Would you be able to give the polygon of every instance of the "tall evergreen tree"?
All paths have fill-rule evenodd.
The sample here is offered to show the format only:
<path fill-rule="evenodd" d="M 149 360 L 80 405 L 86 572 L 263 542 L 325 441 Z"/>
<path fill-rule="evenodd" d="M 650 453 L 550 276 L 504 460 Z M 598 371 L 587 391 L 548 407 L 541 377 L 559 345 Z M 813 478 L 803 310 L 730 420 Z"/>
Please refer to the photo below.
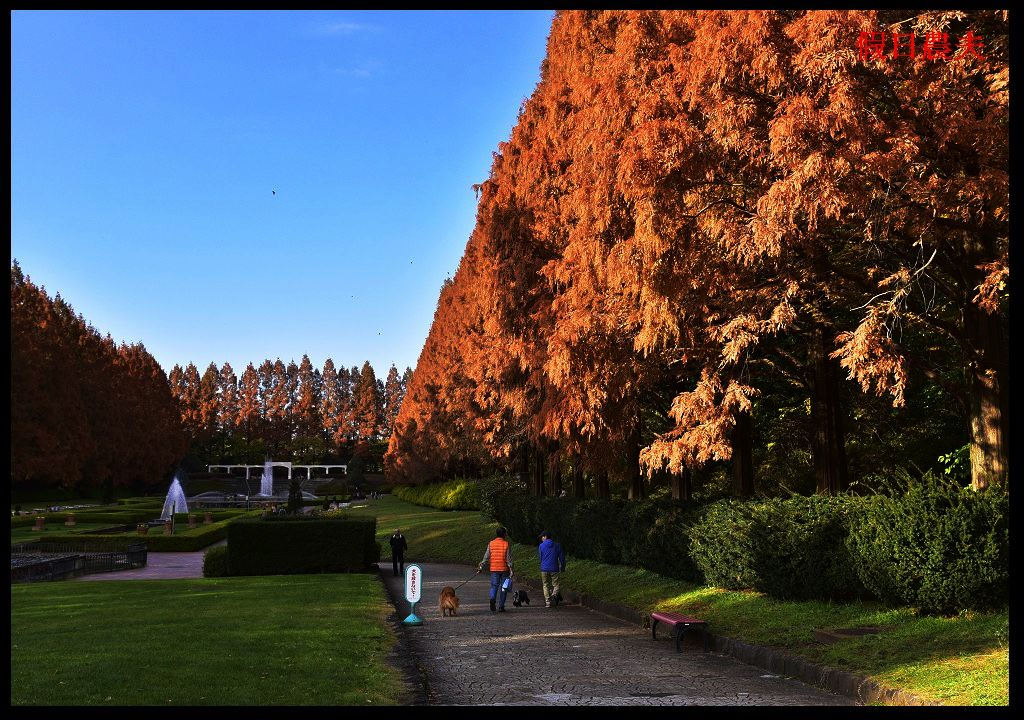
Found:
<path fill-rule="evenodd" d="M 385 426 L 385 435 L 390 437 L 394 429 L 394 423 L 396 419 L 401 405 L 403 394 L 403 386 L 396 367 L 393 363 L 389 370 L 383 391 Z"/>
<path fill-rule="evenodd" d="M 315 372 L 308 355 L 304 354 L 296 372 L 297 387 L 294 408 L 292 414 L 295 424 L 297 434 L 304 437 L 320 436 L 320 429 L 322 425 L 321 412 L 321 377 Z"/>
<path fill-rule="evenodd" d="M 239 409 L 238 380 L 230 364 L 225 362 L 220 370 L 219 379 L 219 393 L 220 399 L 218 425 L 222 432 L 230 434 L 234 431 Z"/>
<path fill-rule="evenodd" d="M 287 403 L 285 439 L 284 441 L 289 447 L 297 432 L 298 420 L 296 414 L 296 408 L 298 399 L 299 383 L 299 378 L 298 367 L 292 359 L 286 367 L 285 373 L 286 381 Z"/>
<path fill-rule="evenodd" d="M 196 366 L 190 362 L 185 368 L 183 374 L 183 385 L 181 397 L 183 422 L 191 443 L 196 443 L 202 434 L 202 417 L 200 407 L 200 377 Z"/>
<path fill-rule="evenodd" d="M 257 433 L 261 421 L 260 388 L 259 373 L 250 361 L 243 373 L 239 384 L 238 405 L 235 427 L 244 434 L 247 454 L 252 442 Z M 246 458 L 247 462 L 260 459 L 250 456 Z"/>
<path fill-rule="evenodd" d="M 275 424 L 271 406 L 271 400 L 275 386 L 275 365 L 267 358 L 260 365 L 258 370 L 260 393 L 260 411 L 259 436 L 266 453 L 270 452 Z"/>
<path fill-rule="evenodd" d="M 343 406 L 339 375 L 331 358 L 327 358 L 325 362 L 322 377 L 322 427 L 325 439 L 334 452 L 337 447 L 337 433 L 343 422 Z"/>
<path fill-rule="evenodd" d="M 268 442 L 270 452 L 275 455 L 283 452 L 290 440 L 290 432 L 288 412 L 288 380 L 286 366 L 278 357 L 273 364 L 270 380 L 271 384 L 266 395 L 266 404 L 268 424 Z"/>
<path fill-rule="evenodd" d="M 353 400 L 353 416 L 357 435 L 360 440 L 369 441 L 377 439 L 382 421 L 380 413 L 381 401 L 379 395 L 377 381 L 372 366 L 366 361 L 359 372 Z"/>
<path fill-rule="evenodd" d="M 206 444 L 213 438 L 217 431 L 217 422 L 220 415 L 220 398 L 218 392 L 220 381 L 220 373 L 215 363 L 211 362 L 206 369 L 201 377 L 199 391 L 199 423 L 200 433 L 199 440 L 201 444 Z"/>
<path fill-rule="evenodd" d="M 82 491 L 100 487 L 108 497 L 115 486 L 148 490 L 163 483 L 167 472 L 181 459 L 185 448 L 181 409 L 174 392 L 180 393 L 185 374 L 177 366 L 170 380 L 142 344 L 117 345 L 109 335 L 103 337 L 58 295 L 51 299 L 42 288 L 34 285 L 15 260 L 11 274 L 11 470 L 12 490 L 30 490 L 57 485 Z"/>

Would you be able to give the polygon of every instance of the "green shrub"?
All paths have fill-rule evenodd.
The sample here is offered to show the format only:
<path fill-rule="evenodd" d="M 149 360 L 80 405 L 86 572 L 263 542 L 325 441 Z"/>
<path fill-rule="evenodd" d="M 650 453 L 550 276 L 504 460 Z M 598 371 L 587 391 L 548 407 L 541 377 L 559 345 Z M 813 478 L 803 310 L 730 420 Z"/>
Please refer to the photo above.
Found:
<path fill-rule="evenodd" d="M 552 505 L 561 504 L 568 508 L 569 527 L 542 528 L 552 520 L 550 513 L 542 513 L 534 519 L 535 534 L 543 528 L 556 533 L 561 532 L 573 550 L 569 551 L 584 557 L 611 564 L 626 564 L 620 552 L 627 541 L 623 519 L 623 512 L 626 502 L 622 500 L 597 499 L 579 500 L 545 498 L 545 503 L 538 505 L 538 510 L 549 509 Z"/>
<path fill-rule="evenodd" d="M 228 567 L 230 575 L 261 575 L 364 571 L 379 560 L 380 547 L 376 541 L 376 517 L 350 516 L 343 518 L 308 518 L 304 516 L 270 516 L 266 518 L 237 520 L 228 527 L 229 548 Z"/>
<path fill-rule="evenodd" d="M 36 515 L 45 516 L 47 525 L 63 525 L 69 515 L 74 514 L 78 523 L 109 523 L 113 525 L 123 525 L 139 523 L 157 518 L 160 513 L 159 509 L 155 511 L 132 509 L 120 510 L 105 508 L 98 511 L 83 510 L 73 511 L 48 512 L 19 516 L 11 516 L 11 528 L 23 527 L 34 524 Z"/>
<path fill-rule="evenodd" d="M 227 537 L 227 527 L 241 516 L 237 516 L 207 525 L 201 524 L 191 530 L 179 523 L 174 535 L 168 536 L 163 535 L 162 525 L 150 529 L 149 534 L 141 536 L 132 531 L 114 534 L 97 534 L 86 532 L 47 535 L 47 542 L 56 542 L 72 545 L 83 545 L 122 548 L 130 544 L 145 543 L 149 552 L 190 552 L 200 550 Z"/>
<path fill-rule="evenodd" d="M 203 577 L 223 577 L 228 575 L 228 547 L 225 545 L 212 547 L 204 553 L 203 570 Z"/>
<path fill-rule="evenodd" d="M 707 583 L 729 589 L 754 589 L 781 599 L 842 599 L 865 596 L 866 592 L 857 575 L 846 543 L 854 511 L 861 499 L 851 496 L 796 496 L 791 498 L 756 501 L 723 500 L 705 506 L 701 517 L 690 529 L 690 556 Z"/>
<path fill-rule="evenodd" d="M 722 500 L 706 506 L 703 517 L 691 531 L 691 556 L 708 584 L 727 589 L 744 589 L 753 587 L 758 581 L 750 564 L 750 535 L 749 528 L 751 521 L 744 502 L 736 500 Z"/>
<path fill-rule="evenodd" d="M 122 498 L 117 500 L 118 504 L 127 506 L 150 505 L 162 506 L 165 501 L 165 497 L 154 497 L 138 497 Z"/>
<path fill-rule="evenodd" d="M 356 486 L 364 482 L 365 468 L 366 464 L 362 458 L 356 455 L 348 463 L 346 469 L 346 478 L 351 486 Z"/>
<path fill-rule="evenodd" d="M 695 580 L 701 577 L 690 559 L 688 528 L 699 508 L 667 500 L 628 502 L 620 500 L 536 497 L 527 495 L 486 492 L 486 504 L 493 509 L 494 517 L 506 527 L 511 538 L 522 544 L 537 545 L 541 530 L 548 530 L 568 553 L 574 556 L 606 563 L 638 566 L 671 577 Z M 515 483 L 506 483 L 506 487 L 516 488 Z"/>
<path fill-rule="evenodd" d="M 497 520 L 495 504 L 496 499 L 508 496 L 528 496 L 528 485 L 516 475 L 496 474 L 477 481 L 480 509 L 487 517 Z"/>
<path fill-rule="evenodd" d="M 288 497 L 285 511 L 289 514 L 295 514 L 300 512 L 303 506 L 303 498 L 301 488 L 301 481 L 297 478 L 293 478 L 290 484 Z"/>
<path fill-rule="evenodd" d="M 916 607 L 928 614 L 952 614 L 959 611 L 998 608 L 1007 605 L 1009 582 L 1009 498 L 1007 493 L 995 488 L 980 493 L 928 473 L 920 481 L 908 480 L 906 488 L 898 488 L 890 495 L 873 495 L 856 516 L 848 544 L 863 584 L 885 602 Z"/>
<path fill-rule="evenodd" d="M 547 528 L 573 557 L 645 568 L 661 574 L 730 589 L 753 589 L 784 600 L 849 599 L 873 595 L 890 604 L 917 607 L 928 614 L 999 608 L 1008 603 L 1009 496 L 996 488 L 979 494 L 946 479 L 928 476 L 898 491 L 868 498 L 850 495 L 742 501 L 733 499 L 683 504 L 664 499 L 637 501 L 535 497 L 526 494 L 522 483 L 507 476 L 479 481 L 480 505 L 488 515 L 507 527 L 511 538 L 525 545 L 537 545 L 539 531 Z"/>
<path fill-rule="evenodd" d="M 192 515 L 196 523 L 203 524 L 205 513 L 210 513 L 211 517 L 214 522 L 218 522 L 244 516 L 253 514 L 256 510 L 241 508 L 233 508 L 217 510 L 210 510 L 198 508 L 187 513 L 174 513 L 175 527 L 187 527 L 188 519 L 189 515 Z M 148 519 L 154 519 L 152 515 Z"/>
<path fill-rule="evenodd" d="M 661 500 L 627 503 L 621 518 L 623 532 L 618 550 L 624 564 L 638 566 L 667 576 L 696 581 L 703 579 L 691 556 L 690 547 L 691 540 L 690 527 L 699 517 L 703 507 L 692 503 L 686 504 L 666 498 Z"/>
<path fill-rule="evenodd" d="M 417 486 L 401 486 L 393 488 L 393 493 L 396 497 L 412 503 L 444 510 L 480 510 L 480 498 L 477 482 L 473 480 L 457 479 L 448 482 Z"/>

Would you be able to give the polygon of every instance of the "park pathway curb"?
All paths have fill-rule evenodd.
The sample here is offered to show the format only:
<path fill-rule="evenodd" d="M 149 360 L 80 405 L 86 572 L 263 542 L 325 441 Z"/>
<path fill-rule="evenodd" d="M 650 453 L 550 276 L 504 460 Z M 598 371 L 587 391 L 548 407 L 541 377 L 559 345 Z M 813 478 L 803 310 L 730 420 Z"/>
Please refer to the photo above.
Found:
<path fill-rule="evenodd" d="M 921 698 L 905 691 L 883 685 L 865 675 L 837 669 L 811 662 L 800 656 L 770 647 L 755 644 L 708 632 L 709 646 L 713 651 L 731 656 L 742 662 L 797 679 L 825 690 L 852 698 L 866 705 L 877 703 L 901 706 L 941 706 L 941 703 Z M 563 588 L 567 602 L 578 604 L 592 610 L 649 629 L 649 614 L 623 605 L 608 602 Z M 541 588 L 535 583 L 519 579 L 518 583 L 539 593 Z"/>
<path fill-rule="evenodd" d="M 762 674 L 752 665 L 721 653 L 666 652 L 672 643 L 652 643 L 649 634 L 635 632 L 633 624 L 578 604 L 567 604 L 563 612 L 546 613 L 539 592 L 533 591 L 534 607 L 510 608 L 511 615 L 503 616 L 487 612 L 487 581 L 472 574 L 475 567 L 417 559 L 424 571 L 423 592 L 429 598 L 418 612 L 425 624 L 412 630 L 398 620 L 408 612 L 401 581 L 380 563 L 380 577 L 396 610 L 389 618 L 400 640 L 390 659 L 402 671 L 412 694 L 427 705 L 514 706 L 617 705 L 640 706 L 663 705 L 676 706 L 844 706 L 857 704 L 856 700 L 780 674 Z M 442 620 L 434 598 L 442 585 L 460 586 L 470 580 L 472 585 L 461 592 L 462 605 L 457 619 Z"/>
<path fill-rule="evenodd" d="M 394 596 L 389 585 L 385 582 L 382 574 L 378 573 L 377 578 L 394 609 L 389 615 L 387 620 L 396 638 L 396 644 L 390 654 L 389 661 L 402 672 L 407 688 L 412 699 L 410 706 L 424 706 L 428 704 L 429 688 L 426 678 L 426 674 L 409 645 L 406 629 L 402 622 L 403 618 L 399 610 L 399 599 Z"/>

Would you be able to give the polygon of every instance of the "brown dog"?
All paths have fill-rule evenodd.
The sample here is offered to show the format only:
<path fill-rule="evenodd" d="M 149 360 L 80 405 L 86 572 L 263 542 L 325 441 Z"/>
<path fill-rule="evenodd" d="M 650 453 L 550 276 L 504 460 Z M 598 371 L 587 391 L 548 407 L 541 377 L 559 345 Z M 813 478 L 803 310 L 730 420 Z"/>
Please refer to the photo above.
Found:
<path fill-rule="evenodd" d="M 456 616 L 460 601 L 456 595 L 454 588 L 450 586 L 446 586 L 440 591 L 439 606 L 443 617 L 447 615 Z"/>

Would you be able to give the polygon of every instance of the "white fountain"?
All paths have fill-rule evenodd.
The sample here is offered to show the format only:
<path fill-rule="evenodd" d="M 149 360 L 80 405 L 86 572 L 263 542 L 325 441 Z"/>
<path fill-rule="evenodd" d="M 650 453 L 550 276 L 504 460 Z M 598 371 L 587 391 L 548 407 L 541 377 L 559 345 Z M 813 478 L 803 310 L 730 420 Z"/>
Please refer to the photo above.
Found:
<path fill-rule="evenodd" d="M 188 513 L 188 508 L 186 498 L 179 479 L 181 475 L 181 469 L 175 475 L 166 497 L 160 517 L 161 520 L 166 520 L 176 513 Z"/>
<path fill-rule="evenodd" d="M 273 481 L 272 466 L 270 461 L 265 462 L 264 471 L 261 480 L 261 487 L 259 495 L 265 497 L 269 497 L 273 495 Z"/>

